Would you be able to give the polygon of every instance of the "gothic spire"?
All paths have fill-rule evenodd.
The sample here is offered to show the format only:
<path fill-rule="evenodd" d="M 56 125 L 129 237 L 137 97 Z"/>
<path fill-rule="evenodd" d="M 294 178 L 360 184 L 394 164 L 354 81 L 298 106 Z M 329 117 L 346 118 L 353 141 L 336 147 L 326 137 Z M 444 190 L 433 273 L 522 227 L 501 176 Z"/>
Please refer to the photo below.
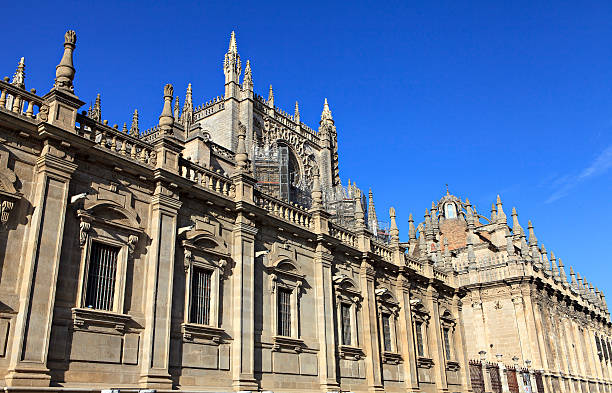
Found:
<path fill-rule="evenodd" d="M 173 115 L 176 120 L 179 120 L 180 116 L 180 112 L 179 99 L 178 94 L 175 98 L 174 110 Z"/>
<path fill-rule="evenodd" d="M 239 77 L 241 73 L 241 63 L 239 53 L 238 55 L 236 40 L 234 31 L 232 31 L 230 38 L 229 48 L 225 55 L 224 64 L 224 69 L 226 89 L 226 98 L 232 93 L 233 89 L 228 89 L 231 91 L 228 91 L 227 85 L 232 82 L 238 85 L 239 81 Z"/>
<path fill-rule="evenodd" d="M 467 213 L 466 218 L 468 228 L 474 228 L 474 216 L 472 206 L 470 203 L 469 199 L 466 198 L 466 209 Z"/>
<path fill-rule="evenodd" d="M 11 84 L 14 85 L 19 88 L 24 89 L 25 89 L 25 58 L 21 56 L 20 62 L 19 62 L 15 73 L 11 81 Z"/>
<path fill-rule="evenodd" d="M 553 251 L 551 251 L 550 254 L 551 264 L 551 268 L 552 274 L 554 281 L 559 281 L 560 277 L 559 278 L 559 273 L 558 269 L 557 260 Z"/>
<path fill-rule="evenodd" d="M 537 245 L 537 239 L 534 232 L 534 228 L 531 221 L 529 219 L 528 223 L 529 241 L 530 245 Z"/>
<path fill-rule="evenodd" d="M 330 110 L 327 98 L 325 98 L 324 103 L 323 110 L 321 116 L 321 123 L 329 123 L 334 124 L 333 119 L 331 110 Z"/>
<path fill-rule="evenodd" d="M 368 195 L 368 225 L 373 234 L 376 235 L 378 234 L 378 224 L 375 209 L 375 205 L 374 205 L 372 189 L 370 187 Z"/>
<path fill-rule="evenodd" d="M 101 120 L 101 103 L 100 94 L 98 93 L 96 97 L 95 102 L 93 108 L 91 106 L 88 110 L 87 117 L 88 117 L 95 121 L 100 122 Z"/>
<path fill-rule="evenodd" d="M 294 117 L 294 121 L 298 124 L 300 124 L 300 115 L 298 101 L 296 101 L 295 104 Z"/>
<path fill-rule="evenodd" d="M 73 81 L 75 73 L 75 70 L 73 64 L 73 54 L 76 44 L 76 33 L 72 30 L 70 30 L 65 33 L 64 40 L 64 52 L 61 60 L 56 69 L 56 76 L 54 85 L 54 89 L 62 90 L 66 90 L 70 92 L 74 91 Z"/>
<path fill-rule="evenodd" d="M 250 62 L 251 61 L 247 60 L 245 68 L 245 71 L 243 81 L 243 89 L 246 90 L 252 91 L 253 89 L 253 85 L 252 72 Z"/>
<path fill-rule="evenodd" d="M 130 135 L 137 136 L 139 135 L 139 117 L 137 109 L 135 109 L 133 116 L 131 125 L 130 130 Z"/>
<path fill-rule="evenodd" d="M 270 84 L 269 89 L 268 101 L 268 105 L 269 107 L 274 108 L 274 96 L 272 84 Z"/>
<path fill-rule="evenodd" d="M 506 250 L 508 254 L 509 257 L 513 257 L 515 254 L 514 246 L 512 238 L 512 236 L 507 226 L 505 229 L 506 246 Z"/>
<path fill-rule="evenodd" d="M 187 132 L 193 120 L 193 105 L 192 90 L 192 86 L 190 82 L 187 87 L 185 99 L 180 119 Z M 178 101 L 178 96 L 177 99 Z"/>
<path fill-rule="evenodd" d="M 573 269 L 574 268 L 570 266 L 570 278 L 571 282 L 570 283 L 572 286 L 573 287 L 577 286 L 576 275 Z"/>

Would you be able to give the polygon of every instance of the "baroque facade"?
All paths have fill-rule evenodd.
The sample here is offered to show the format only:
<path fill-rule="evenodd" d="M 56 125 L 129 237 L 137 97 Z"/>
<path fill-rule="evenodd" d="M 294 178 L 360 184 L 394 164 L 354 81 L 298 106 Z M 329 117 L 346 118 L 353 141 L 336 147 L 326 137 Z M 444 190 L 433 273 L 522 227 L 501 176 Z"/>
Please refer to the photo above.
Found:
<path fill-rule="evenodd" d="M 76 33 L 68 31 L 53 87 L 44 97 L 25 87 L 25 62 L 22 58 L 14 76 L 0 81 L 0 375 L 6 390 L 143 389 L 202 391 L 345 392 L 458 392 L 481 391 L 470 360 L 513 362 L 540 376 L 542 392 L 610 392 L 611 375 L 610 320 L 604 295 L 572 272 L 568 280 L 562 263 L 539 246 L 530 224 L 528 237 L 513 212 L 513 225 L 509 227 L 499 199 L 490 218 L 479 215 L 469 202 L 448 194 L 428 210 L 421 225 L 409 219 L 409 242 L 401 243 L 393 207 L 389 211 L 389 226 L 377 219 L 371 190 L 368 196 L 353 183 L 345 186 L 340 181 L 336 125 L 326 99 L 317 131 L 301 122 L 297 102 L 293 116 L 276 107 L 271 85 L 266 99 L 255 94 L 250 61 L 242 65 L 233 32 L 223 64 L 225 93 L 197 107 L 189 84 L 182 107 L 170 84 L 163 88 L 163 105 L 158 125 L 141 132 L 137 110 L 130 125 L 110 126 L 102 117 L 101 97 L 86 112 L 74 86 Z M 526 383 L 520 391 L 537 391 L 540 385 Z M 482 389 L 496 391 L 489 381 Z"/>

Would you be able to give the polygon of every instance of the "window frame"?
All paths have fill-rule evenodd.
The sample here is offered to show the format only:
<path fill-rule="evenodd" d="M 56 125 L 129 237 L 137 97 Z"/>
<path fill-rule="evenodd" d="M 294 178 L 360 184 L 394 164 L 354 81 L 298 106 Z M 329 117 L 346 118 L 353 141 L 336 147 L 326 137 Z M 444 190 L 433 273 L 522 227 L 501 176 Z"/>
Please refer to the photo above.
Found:
<path fill-rule="evenodd" d="M 416 327 L 417 323 L 421 323 L 421 334 L 423 349 L 423 355 L 419 355 L 417 351 L 417 366 L 423 368 L 429 368 L 433 367 L 433 362 L 432 355 L 430 351 L 430 338 L 429 333 L 431 316 L 429 311 L 425 307 L 421 299 L 417 298 L 413 298 L 410 302 L 413 323 L 412 324 L 412 330 L 413 328 L 415 350 L 418 351 L 417 345 L 417 332 Z"/>
<path fill-rule="evenodd" d="M 184 253 L 183 262 L 185 274 L 185 285 L 183 319 L 181 326 L 184 341 L 193 341 L 195 337 L 208 340 L 215 344 L 219 344 L 224 336 L 224 330 L 220 325 L 222 306 L 221 302 L 223 289 L 223 283 L 229 274 L 230 262 L 229 253 L 224 245 L 220 244 L 216 237 L 207 231 L 201 230 L 191 230 L 185 234 L 186 239 L 182 241 Z M 191 320 L 191 309 L 193 302 L 193 275 L 194 269 L 203 269 L 211 274 L 208 324 L 199 324 Z"/>
<path fill-rule="evenodd" d="M 278 260 L 266 269 L 268 274 L 271 295 L 270 298 L 270 321 L 273 333 L 272 338 L 274 343 L 273 347 L 273 351 L 278 351 L 282 348 L 286 348 L 300 353 L 305 342 L 301 339 L 300 312 L 300 300 L 305 279 L 305 275 L 301 274 L 297 264 L 293 260 L 283 257 Z M 279 287 L 290 293 L 290 336 L 281 335 L 278 328 L 279 298 Z"/>
<path fill-rule="evenodd" d="M 399 304 L 395 299 L 391 291 L 387 288 L 383 287 L 375 290 L 377 305 L 378 333 L 381 346 L 382 359 L 383 363 L 396 364 L 400 363 L 402 360 L 401 352 L 397 338 L 397 328 L 399 313 Z M 383 316 L 385 315 L 389 317 L 390 348 L 386 348 L 384 330 Z"/>
<path fill-rule="evenodd" d="M 363 298 L 354 281 L 344 274 L 338 274 L 332 277 L 334 285 L 335 299 L 336 301 L 335 314 L 337 330 L 336 334 L 339 339 L 337 341 L 339 357 L 346 359 L 358 360 L 365 356 L 363 351 L 360 347 L 361 343 L 360 336 L 360 331 L 358 322 L 360 309 Z M 351 340 L 350 344 L 345 344 L 343 340 L 343 323 L 342 306 L 348 306 L 350 315 L 350 332 Z"/>

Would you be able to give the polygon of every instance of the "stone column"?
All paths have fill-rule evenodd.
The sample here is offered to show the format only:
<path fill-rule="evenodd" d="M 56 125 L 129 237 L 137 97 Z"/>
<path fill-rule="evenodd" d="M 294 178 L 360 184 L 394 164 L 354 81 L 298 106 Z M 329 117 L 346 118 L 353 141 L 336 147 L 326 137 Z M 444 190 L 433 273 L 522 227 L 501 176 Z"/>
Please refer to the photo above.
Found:
<path fill-rule="evenodd" d="M 484 388 L 485 392 L 492 392 L 492 385 L 490 376 L 487 369 L 487 362 L 486 351 L 482 350 L 479 353 L 482 370 L 483 379 L 484 383 Z"/>
<path fill-rule="evenodd" d="M 26 248 L 19 263 L 23 268 L 19 285 L 19 306 L 14 328 L 12 347 L 10 354 L 8 373 L 5 378 L 7 386 L 49 386 L 50 376 L 46 365 L 55 299 L 56 284 L 63 238 L 69 187 L 72 173 L 76 170 L 72 154 L 47 139 L 37 161 L 33 182 L 35 186 L 32 196 L 32 204 L 34 208 L 28 231 Z"/>
<path fill-rule="evenodd" d="M 172 382 L 169 372 L 170 342 L 172 295 L 175 251 L 177 227 L 177 217 L 181 204 L 176 193 L 160 179 L 156 185 L 155 193 L 151 199 L 149 227 L 149 234 L 151 238 L 151 245 L 148 251 L 147 266 L 145 277 L 145 327 L 143 335 L 142 360 L 142 367 L 140 381 L 141 386 L 151 388 L 172 389 Z"/>
<path fill-rule="evenodd" d="M 551 372 L 548 362 L 548 357 L 545 340 L 549 332 L 546 332 L 542 323 L 542 308 L 538 301 L 533 302 L 533 303 L 536 332 L 539 344 L 540 350 L 541 359 L 539 359 L 541 363 L 540 369 L 543 373 L 543 381 L 545 385 L 545 389 L 549 392 L 553 391 L 552 383 L 549 376 L 547 378 L 545 374 L 547 374 Z"/>
<path fill-rule="evenodd" d="M 481 301 L 480 297 L 474 298 L 473 296 L 471 306 L 473 311 L 474 321 L 473 323 L 476 330 L 482 334 L 476 334 L 477 349 L 486 351 L 487 347 L 487 335 L 484 310 L 482 301 Z"/>
<path fill-rule="evenodd" d="M 333 257 L 321 241 L 316 248 L 314 264 L 315 266 L 315 286 L 316 306 L 317 310 L 316 317 L 316 324 L 318 331 L 319 344 L 320 350 L 318 358 L 320 374 L 319 377 L 322 392 L 335 392 L 339 391 L 339 385 L 336 372 L 337 368 L 335 352 L 336 346 L 336 341 L 334 323 L 334 318 L 335 314 L 333 300 L 332 273 L 331 269 L 332 265 Z"/>
<path fill-rule="evenodd" d="M 432 328 L 430 332 L 433 336 L 430 340 L 434 362 L 435 378 L 437 389 L 443 390 L 448 388 L 446 374 L 446 365 L 444 353 L 444 348 L 441 339 L 441 331 L 438 299 L 439 295 L 432 285 L 428 285 L 426 298 L 428 307 L 431 311 L 432 319 Z"/>
<path fill-rule="evenodd" d="M 400 273 L 397 287 L 397 297 L 399 301 L 400 311 L 398 319 L 398 328 L 399 332 L 404 332 L 404 334 L 400 334 L 398 338 L 401 348 L 403 360 L 403 366 L 405 374 L 405 385 L 408 392 L 419 392 L 419 386 L 417 368 L 417 362 L 414 343 L 412 314 L 410 300 L 410 282 L 404 273 Z M 399 270 L 404 270 L 401 266 Z"/>
<path fill-rule="evenodd" d="M 363 327 L 364 331 L 363 335 L 366 339 L 364 343 L 365 360 L 366 368 L 366 377 L 370 392 L 384 392 L 382 383 L 378 325 L 377 308 L 374 283 L 375 271 L 366 258 L 362 262 L 360 273 L 360 278 L 363 296 Z"/>
<path fill-rule="evenodd" d="M 532 357 L 528 359 L 524 359 L 525 362 L 528 361 L 532 362 L 536 368 L 543 369 L 546 362 L 546 350 L 542 345 L 542 341 L 540 337 L 541 329 L 539 328 L 534 315 L 534 299 L 528 291 L 524 291 L 522 294 L 523 300 L 525 321 L 529 338 L 529 343 L 531 350 Z"/>
<path fill-rule="evenodd" d="M 509 387 L 506 373 L 505 372 L 506 369 L 504 364 L 502 360 L 503 359 L 503 355 L 501 354 L 497 354 L 496 357 L 497 363 L 499 370 L 500 381 L 502 386 L 502 392 L 505 393 L 509 393 Z"/>

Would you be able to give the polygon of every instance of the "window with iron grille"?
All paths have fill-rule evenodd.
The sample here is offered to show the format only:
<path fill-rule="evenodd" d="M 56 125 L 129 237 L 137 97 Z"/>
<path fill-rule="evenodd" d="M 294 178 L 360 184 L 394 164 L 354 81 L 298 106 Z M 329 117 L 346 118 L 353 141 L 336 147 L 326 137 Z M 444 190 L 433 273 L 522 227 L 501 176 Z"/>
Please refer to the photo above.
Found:
<path fill-rule="evenodd" d="M 341 306 L 342 328 L 342 345 L 351 345 L 351 305 L 342 303 Z"/>
<path fill-rule="evenodd" d="M 278 291 L 278 334 L 282 336 L 291 337 L 291 291 L 283 288 L 279 288 Z"/>
<path fill-rule="evenodd" d="M 449 328 L 444 328 L 443 331 L 444 346 L 446 359 L 451 361 L 451 354 L 450 339 L 449 334 L 450 336 L 450 332 Z"/>
<path fill-rule="evenodd" d="M 423 323 L 418 321 L 415 325 L 416 336 L 417 352 L 418 356 L 422 356 L 421 357 L 425 356 L 424 352 L 423 333 L 422 328 L 423 330 Z"/>
<path fill-rule="evenodd" d="M 87 287 L 85 301 L 85 307 L 89 308 L 112 311 L 114 298 L 118 256 L 120 248 L 92 241 L 91 246 L 88 271 Z"/>
<path fill-rule="evenodd" d="M 385 351 L 392 351 L 391 338 L 391 334 L 390 315 L 388 314 L 382 314 L 383 336 L 384 343 L 384 347 Z"/>
<path fill-rule="evenodd" d="M 210 271 L 194 266 L 193 269 L 191 287 L 191 299 L 190 322 L 199 324 L 210 325 L 210 309 L 211 287 L 211 282 L 212 274 Z"/>

